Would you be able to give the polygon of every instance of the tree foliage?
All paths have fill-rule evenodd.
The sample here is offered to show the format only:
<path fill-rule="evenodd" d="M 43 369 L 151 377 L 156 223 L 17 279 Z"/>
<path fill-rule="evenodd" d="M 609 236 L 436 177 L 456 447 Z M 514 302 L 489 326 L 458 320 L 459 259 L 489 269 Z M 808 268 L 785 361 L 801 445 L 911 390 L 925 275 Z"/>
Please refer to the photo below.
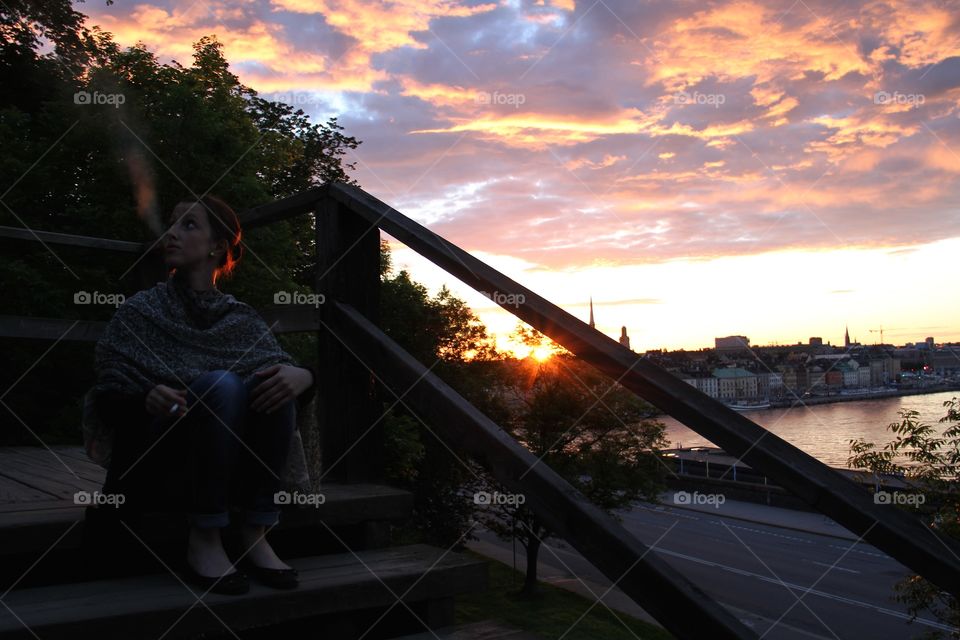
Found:
<path fill-rule="evenodd" d="M 464 302 L 452 294 L 445 286 L 433 296 L 405 270 L 394 273 L 388 244 L 381 244 L 381 325 L 385 333 L 492 419 L 499 420 L 504 413 L 489 390 L 496 386 L 498 373 L 496 366 L 502 355 L 497 352 L 483 325 Z M 462 540 L 473 514 L 474 505 L 463 497 L 463 486 L 474 484 L 476 471 L 465 453 L 442 433 L 443 425 L 428 425 L 388 391 L 384 396 L 386 446 L 388 453 L 388 477 L 395 483 L 411 490 L 415 497 L 412 537 L 448 548 Z"/>
<path fill-rule="evenodd" d="M 938 421 L 945 426 L 942 430 L 920 421 L 918 412 L 913 410 L 900 410 L 901 421 L 889 424 L 887 428 L 895 438 L 878 449 L 874 443 L 858 439 L 850 441 L 850 456 L 847 466 L 872 471 L 882 484 L 884 475 L 901 477 L 914 484 L 924 499 L 903 507 L 915 510 L 928 524 L 935 535 L 960 539 L 960 417 L 960 404 L 956 397 L 943 403 L 947 413 Z M 941 622 L 960 629 L 960 607 L 955 597 L 941 590 L 921 576 L 911 575 L 897 583 L 895 598 L 906 606 L 913 620 L 924 611 L 928 612 Z M 944 637 L 940 631 L 930 631 L 924 637 L 931 638 Z M 949 637 L 960 638 L 960 631 L 953 631 Z"/>
<path fill-rule="evenodd" d="M 645 419 L 652 407 L 627 389 L 568 352 L 559 350 L 541 362 L 532 357 L 509 363 L 505 377 L 510 417 L 501 425 L 537 457 L 537 464 L 548 465 L 593 503 L 610 512 L 641 499 L 656 501 L 663 487 L 656 451 L 666 446 L 665 425 Z M 527 565 L 524 595 L 536 595 L 538 555 L 543 544 L 554 532 L 547 523 L 530 509 L 525 500 L 507 493 L 492 480 L 487 480 L 480 516 L 485 525 L 504 539 L 517 538 L 526 550 Z M 530 346 L 542 345 L 547 340 L 535 330 L 519 326 L 514 337 Z M 486 498 L 497 494 L 506 495 L 505 499 Z"/>
<path fill-rule="evenodd" d="M 302 110 L 262 98 L 231 72 L 221 44 L 213 34 L 197 40 L 188 64 L 160 62 L 142 43 L 123 48 L 97 27 L 85 27 L 85 17 L 65 1 L 13 0 L 0 4 L 0 80 L 5 88 L 0 101 L 0 138 L 4 139 L 0 178 L 5 187 L 0 210 L 0 224 L 12 227 L 138 242 L 153 243 L 164 227 L 162 222 L 179 200 L 214 193 L 240 211 L 334 180 L 350 182 L 345 153 L 360 144 L 333 119 L 315 125 Z M 3 240 L 5 260 L 0 265 L 4 312 L 11 315 L 107 321 L 116 309 L 109 305 L 75 305 L 74 295 L 81 291 L 131 295 L 145 285 L 137 271 L 150 262 L 134 254 L 113 253 L 47 243 Z M 27 370 L 5 400 L 18 417 L 4 416 L 12 428 L 2 430 L 4 444 L 76 442 L 80 397 L 92 382 L 92 345 L 59 344 L 48 354 L 49 341 L 4 341 L 9 363 L 1 379 L 7 389 Z M 272 302 L 274 292 L 310 287 L 315 271 L 313 219 L 304 215 L 243 233 L 245 256 L 234 277 L 217 286 L 256 307 Z M 312 335 L 281 336 L 281 340 L 295 357 L 312 357 Z M 62 371 L 77 372 L 64 381 Z"/>

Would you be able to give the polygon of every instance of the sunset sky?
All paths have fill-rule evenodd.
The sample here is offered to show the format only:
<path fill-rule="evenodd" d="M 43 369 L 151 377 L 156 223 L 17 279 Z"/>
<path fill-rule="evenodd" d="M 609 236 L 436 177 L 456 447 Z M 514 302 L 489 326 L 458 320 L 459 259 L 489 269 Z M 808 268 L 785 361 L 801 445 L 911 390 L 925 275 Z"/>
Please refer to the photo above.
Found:
<path fill-rule="evenodd" d="M 863 343 L 879 342 L 879 326 L 887 342 L 960 340 L 960 267 L 960 2 L 827 2 L 804 0 L 765 3 L 610 0 L 516 2 L 401 0 L 393 3 L 327 0 L 116 2 L 90 1 L 74 5 L 125 46 L 141 41 L 162 60 L 190 64 L 193 41 L 215 33 L 235 74 L 265 97 L 292 103 L 321 122 L 332 115 L 364 144 L 348 156 L 361 187 L 585 321 L 592 295 L 598 329 L 615 339 L 625 324 L 635 350 L 712 347 L 714 336 L 743 334 L 754 344 L 806 342 L 811 335 L 842 345 L 844 326 Z M 445 281 L 502 340 L 515 324 L 513 316 L 395 242 L 394 263 L 434 291 Z"/>

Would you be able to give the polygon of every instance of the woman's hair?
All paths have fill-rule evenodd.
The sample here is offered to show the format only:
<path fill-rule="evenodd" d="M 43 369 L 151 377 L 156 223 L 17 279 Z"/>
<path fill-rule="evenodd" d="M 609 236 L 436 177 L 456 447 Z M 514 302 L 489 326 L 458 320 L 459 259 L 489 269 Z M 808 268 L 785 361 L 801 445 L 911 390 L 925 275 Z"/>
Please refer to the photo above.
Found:
<path fill-rule="evenodd" d="M 243 254 L 243 247 L 241 241 L 242 231 L 238 217 L 234 210 L 223 200 L 213 195 L 206 195 L 197 200 L 186 200 L 182 202 L 187 204 L 200 203 L 206 211 L 211 229 L 211 238 L 215 243 L 225 239 L 227 243 L 227 251 L 221 258 L 213 275 L 215 281 L 222 276 L 230 277 Z"/>

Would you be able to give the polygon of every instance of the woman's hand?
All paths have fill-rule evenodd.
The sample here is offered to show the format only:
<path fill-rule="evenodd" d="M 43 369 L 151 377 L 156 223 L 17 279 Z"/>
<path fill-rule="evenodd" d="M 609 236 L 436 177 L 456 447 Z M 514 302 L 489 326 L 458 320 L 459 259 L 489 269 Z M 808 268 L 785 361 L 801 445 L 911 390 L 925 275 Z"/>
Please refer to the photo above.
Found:
<path fill-rule="evenodd" d="M 149 414 L 160 417 L 167 417 L 174 416 L 179 417 L 185 415 L 187 408 L 187 389 L 179 390 L 160 384 L 158 384 L 146 395 L 145 406 Z M 174 405 L 178 405 L 176 411 L 171 414 L 171 409 Z"/>
<path fill-rule="evenodd" d="M 252 389 L 251 396 L 250 409 L 258 412 L 271 413 L 288 401 L 297 397 L 313 384 L 313 376 L 309 370 L 295 366 L 277 364 L 254 373 L 265 380 Z"/>

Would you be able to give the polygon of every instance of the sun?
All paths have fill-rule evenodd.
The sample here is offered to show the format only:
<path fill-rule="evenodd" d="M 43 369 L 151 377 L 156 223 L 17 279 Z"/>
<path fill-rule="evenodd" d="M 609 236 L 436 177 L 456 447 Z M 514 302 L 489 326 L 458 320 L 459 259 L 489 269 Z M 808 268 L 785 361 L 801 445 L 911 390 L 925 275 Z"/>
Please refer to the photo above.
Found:
<path fill-rule="evenodd" d="M 532 358 L 541 363 L 547 361 L 559 352 L 558 345 L 548 342 L 541 344 L 532 345 L 514 341 L 506 341 L 503 348 L 504 352 L 512 354 L 516 359 L 521 360 L 528 358 Z"/>
<path fill-rule="evenodd" d="M 549 347 L 545 346 L 539 346 L 532 349 L 530 353 L 537 361 L 542 362 L 547 360 L 553 355 L 553 351 Z"/>

